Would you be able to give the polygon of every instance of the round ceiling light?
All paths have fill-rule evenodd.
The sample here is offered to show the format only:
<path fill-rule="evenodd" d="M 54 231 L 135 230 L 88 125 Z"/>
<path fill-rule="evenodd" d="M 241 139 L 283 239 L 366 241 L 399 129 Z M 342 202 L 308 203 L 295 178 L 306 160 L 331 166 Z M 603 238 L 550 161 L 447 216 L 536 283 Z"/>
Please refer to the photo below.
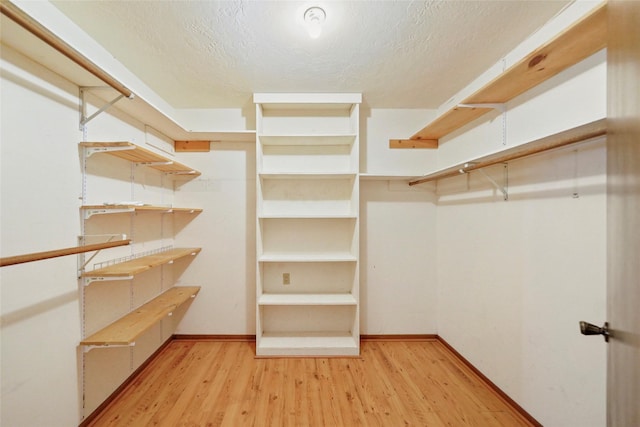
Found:
<path fill-rule="evenodd" d="M 304 20 L 308 33 L 311 38 L 315 39 L 319 37 L 322 31 L 322 25 L 326 19 L 326 15 L 325 10 L 319 7 L 315 6 L 307 9 L 304 13 Z"/>

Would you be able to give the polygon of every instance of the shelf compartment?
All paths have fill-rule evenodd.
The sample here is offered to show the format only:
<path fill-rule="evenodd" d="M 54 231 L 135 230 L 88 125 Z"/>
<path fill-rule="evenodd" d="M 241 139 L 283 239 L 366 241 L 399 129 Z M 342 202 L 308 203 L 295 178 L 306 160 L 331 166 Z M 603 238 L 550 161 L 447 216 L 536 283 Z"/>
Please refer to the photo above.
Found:
<path fill-rule="evenodd" d="M 259 294 L 285 294 L 289 293 L 306 294 L 351 294 L 356 288 L 358 278 L 357 263 L 353 262 L 265 262 L 258 265 Z M 283 285 L 283 274 L 289 274 L 289 285 Z"/>
<path fill-rule="evenodd" d="M 262 306 L 270 305 L 293 306 L 314 306 L 318 305 L 323 306 L 337 306 L 341 305 L 352 306 L 358 305 L 356 299 L 351 293 L 337 294 L 311 294 L 307 293 L 303 294 L 286 294 L 278 293 L 276 294 L 262 294 L 258 299 L 258 304 Z"/>
<path fill-rule="evenodd" d="M 81 142 L 80 146 L 87 149 L 87 158 L 93 154 L 102 153 L 108 154 L 137 164 L 144 164 L 151 168 L 167 174 L 180 175 L 199 176 L 200 172 L 176 161 L 130 142 Z"/>
<path fill-rule="evenodd" d="M 348 145 L 261 145 L 262 150 L 258 150 L 257 165 L 259 172 L 266 173 L 275 171 L 280 173 L 307 174 L 311 173 L 324 174 L 346 173 L 355 174 L 358 170 L 357 150 L 353 144 Z"/>
<path fill-rule="evenodd" d="M 91 346 L 113 346 L 117 345 L 121 346 L 134 344 L 137 338 L 180 306 L 196 296 L 200 290 L 200 286 L 191 286 L 189 287 L 173 287 L 121 318 L 81 341 L 80 345 Z"/>
<path fill-rule="evenodd" d="M 292 356 L 359 356 L 359 341 L 351 335 L 347 333 L 333 332 L 312 332 L 303 334 L 292 334 L 266 333 L 262 335 L 256 348 L 257 356 L 279 356 L 283 355 Z"/>
<path fill-rule="evenodd" d="M 194 256 L 201 251 L 201 248 L 176 248 L 154 254 L 137 258 L 124 262 L 82 273 L 82 277 L 113 277 L 132 276 L 143 272 L 160 265 L 166 264 L 178 259 L 188 256 Z"/>
<path fill-rule="evenodd" d="M 607 16 L 606 2 L 601 4 L 574 24 L 543 45 L 536 49 L 477 91 L 464 99 L 456 106 L 447 111 L 412 136 L 411 140 L 437 140 L 492 110 L 489 105 L 485 108 L 479 107 L 463 107 L 459 105 L 497 104 L 505 103 L 606 47 L 607 39 Z"/>
<path fill-rule="evenodd" d="M 357 252 L 357 220 L 352 218 L 344 219 L 311 218 L 281 219 L 260 219 L 260 232 L 262 236 L 261 255 L 273 253 L 298 253 L 303 255 L 324 254 L 349 254 L 355 256 Z"/>
<path fill-rule="evenodd" d="M 357 216 L 359 206 L 357 196 L 357 181 L 354 175 L 331 175 L 332 179 L 326 179 L 318 178 L 318 175 L 274 175 L 275 179 L 267 178 L 261 175 L 259 182 L 258 217 L 299 217 L 303 218 L 322 217 L 348 217 Z"/>

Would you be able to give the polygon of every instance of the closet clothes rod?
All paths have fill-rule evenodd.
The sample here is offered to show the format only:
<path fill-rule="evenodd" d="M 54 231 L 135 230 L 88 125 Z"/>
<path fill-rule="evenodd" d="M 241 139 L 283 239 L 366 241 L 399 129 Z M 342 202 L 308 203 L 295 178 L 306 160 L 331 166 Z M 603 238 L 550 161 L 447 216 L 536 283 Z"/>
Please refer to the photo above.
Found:
<path fill-rule="evenodd" d="M 23 263 L 43 260 L 63 256 L 72 255 L 104 249 L 128 245 L 131 243 L 131 239 L 126 239 L 113 242 L 108 242 L 96 244 L 80 246 L 35 253 L 0 258 L 0 267 L 8 266 Z"/>
<path fill-rule="evenodd" d="M 462 163 L 421 177 L 417 177 L 413 180 L 409 182 L 410 186 L 455 176 L 475 170 L 544 152 L 605 135 L 607 131 L 606 118 L 604 118 L 532 141 L 504 150 Z"/>
<path fill-rule="evenodd" d="M 80 53 L 12 3 L 5 0 L 0 0 L 0 12 L 37 37 L 80 66 L 90 73 L 104 82 L 127 98 L 132 99 L 134 96 L 133 92 L 104 71 Z"/>

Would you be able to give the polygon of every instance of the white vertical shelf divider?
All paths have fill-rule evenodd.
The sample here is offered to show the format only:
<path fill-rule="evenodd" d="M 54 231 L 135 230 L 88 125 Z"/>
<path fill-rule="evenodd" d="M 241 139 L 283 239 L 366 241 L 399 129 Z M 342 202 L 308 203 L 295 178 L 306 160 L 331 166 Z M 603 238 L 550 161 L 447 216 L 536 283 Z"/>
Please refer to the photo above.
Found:
<path fill-rule="evenodd" d="M 256 352 L 258 356 L 355 356 L 359 355 L 359 115 L 360 94 L 351 93 L 331 94 L 305 94 L 262 93 L 254 95 L 257 124 L 257 257 Z"/>

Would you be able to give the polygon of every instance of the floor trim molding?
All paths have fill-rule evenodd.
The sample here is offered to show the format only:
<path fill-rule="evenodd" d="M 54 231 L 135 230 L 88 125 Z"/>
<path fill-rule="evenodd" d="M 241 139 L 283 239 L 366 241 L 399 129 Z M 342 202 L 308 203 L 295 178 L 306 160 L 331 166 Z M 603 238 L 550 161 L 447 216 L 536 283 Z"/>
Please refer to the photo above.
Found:
<path fill-rule="evenodd" d="M 88 425 L 129 386 L 136 378 L 174 339 L 173 335 L 163 343 L 136 369 L 126 378 L 124 382 L 111 393 L 92 413 L 85 417 L 79 425 L 79 427 L 84 427 Z"/>
<path fill-rule="evenodd" d="M 543 425 L 539 422 L 530 414 L 509 396 L 478 369 L 443 338 L 438 335 L 436 340 L 441 343 L 457 358 L 472 371 L 491 389 L 507 404 L 513 408 L 518 414 L 536 427 L 543 427 Z"/>

